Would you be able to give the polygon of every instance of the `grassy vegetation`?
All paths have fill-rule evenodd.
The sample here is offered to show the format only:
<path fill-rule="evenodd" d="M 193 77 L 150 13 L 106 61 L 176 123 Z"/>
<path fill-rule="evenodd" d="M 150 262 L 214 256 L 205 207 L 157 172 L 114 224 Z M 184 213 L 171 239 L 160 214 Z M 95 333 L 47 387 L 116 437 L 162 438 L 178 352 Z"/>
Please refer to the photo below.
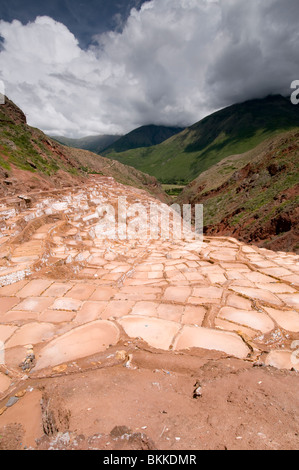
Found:
<path fill-rule="evenodd" d="M 173 184 L 162 184 L 162 187 L 163 189 L 166 193 L 167 194 L 172 197 L 175 198 L 180 195 L 185 188 L 186 187 L 185 185 Z"/>
<path fill-rule="evenodd" d="M 154 176 L 162 182 L 172 184 L 179 180 L 185 183 L 192 181 L 200 174 L 230 155 L 242 154 L 254 148 L 262 142 L 283 132 L 299 127 L 299 109 L 291 104 L 289 100 L 279 96 L 275 96 L 262 100 L 255 100 L 231 106 L 208 117 L 158 145 L 146 148 L 133 149 L 120 153 L 111 151 L 107 156 Z"/>
<path fill-rule="evenodd" d="M 34 172 L 39 171 L 48 175 L 55 173 L 59 168 L 58 163 L 52 158 L 50 153 L 41 142 L 33 138 L 26 125 L 17 125 L 10 123 L 3 126 L 3 122 L 0 131 L 0 143 L 2 147 L 2 155 L 6 157 L 0 160 L 0 165 L 4 168 L 13 164 L 18 168 L 34 173 Z"/>
<path fill-rule="evenodd" d="M 238 157 L 228 157 L 202 174 L 180 194 L 177 203 L 204 203 L 204 226 L 215 226 L 222 224 L 225 220 L 231 231 L 242 226 L 242 233 L 247 233 L 248 236 L 258 230 L 271 225 L 271 221 L 280 216 L 294 217 L 299 204 L 299 168 L 298 164 L 299 144 L 299 130 L 282 134 L 261 144 L 256 148 Z M 273 175 L 269 170 L 275 164 L 276 170 Z"/>

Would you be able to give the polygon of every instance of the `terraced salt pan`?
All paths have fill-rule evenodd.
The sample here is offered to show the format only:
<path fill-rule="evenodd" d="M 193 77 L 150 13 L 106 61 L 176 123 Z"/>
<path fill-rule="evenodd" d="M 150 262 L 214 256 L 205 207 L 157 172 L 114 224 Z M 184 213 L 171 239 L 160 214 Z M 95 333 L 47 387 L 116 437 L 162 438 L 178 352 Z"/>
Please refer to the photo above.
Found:
<path fill-rule="evenodd" d="M 138 315 L 146 317 L 157 316 L 156 309 L 157 311 L 158 304 L 153 302 L 137 302 L 132 311 L 132 315 L 136 316 Z"/>
<path fill-rule="evenodd" d="M 75 312 L 67 311 L 61 311 L 47 310 L 38 316 L 38 320 L 44 322 L 49 322 L 54 324 L 59 323 L 67 323 L 72 321 L 75 315 Z"/>
<path fill-rule="evenodd" d="M 18 298 L 10 297 L 2 297 L 0 301 L 0 315 L 4 313 L 14 307 L 19 301 L 19 299 Z"/>
<path fill-rule="evenodd" d="M 6 391 L 10 385 L 11 383 L 11 379 L 7 376 L 0 372 L 0 394 Z"/>
<path fill-rule="evenodd" d="M 245 326 L 241 325 L 225 320 L 221 318 L 216 318 L 215 321 L 215 328 L 226 331 L 229 331 L 234 332 L 240 334 L 240 333 L 245 337 L 252 340 L 257 337 L 257 331 Z"/>
<path fill-rule="evenodd" d="M 180 324 L 177 323 L 150 317 L 141 317 L 127 316 L 117 321 L 123 328 L 128 336 L 132 338 L 141 338 L 151 346 L 158 349 L 168 350 L 172 343 L 175 336 L 180 331 Z"/>
<path fill-rule="evenodd" d="M 0 325 L 0 342 L 6 343 L 4 342 L 8 340 L 7 339 L 11 337 L 16 330 L 16 327 L 8 326 L 4 325 Z"/>
<path fill-rule="evenodd" d="M 82 305 L 81 301 L 77 299 L 67 298 L 60 298 L 56 299 L 51 308 L 54 310 L 71 311 L 78 311 Z"/>
<path fill-rule="evenodd" d="M 181 323 L 183 324 L 187 324 L 192 325 L 201 326 L 204 320 L 206 313 L 206 309 L 203 307 L 190 306 L 186 306 L 184 310 L 184 312 L 181 319 Z"/>
<path fill-rule="evenodd" d="M 284 302 L 289 305 L 299 310 L 299 294 L 297 293 L 295 294 L 279 294 L 279 298 Z"/>
<path fill-rule="evenodd" d="M 34 370 L 39 370 L 46 367 L 56 366 L 64 362 L 67 362 L 75 360 L 79 358 L 86 357 L 106 350 L 110 344 L 113 345 L 117 343 L 119 339 L 119 330 L 113 322 L 99 320 L 79 327 L 74 329 L 60 337 L 50 342 L 40 353 Z"/>
<path fill-rule="evenodd" d="M 45 356 L 44 364 L 59 360 L 53 358 L 58 350 L 64 362 L 63 350 L 55 347 L 52 335 L 70 330 L 81 336 L 81 325 L 87 328 L 101 320 L 117 320 L 129 336 L 142 338 L 154 347 L 167 349 L 175 342 L 175 346 L 187 348 L 198 347 L 222 351 L 245 358 L 249 348 L 236 332 L 240 332 L 254 341 L 258 330 L 265 333 L 279 326 L 293 333 L 298 333 L 297 309 L 298 305 L 298 256 L 262 250 L 257 247 L 248 247 L 234 239 L 221 237 L 209 238 L 202 244 L 183 241 L 145 240 L 138 242 L 130 240 L 119 241 L 96 239 L 93 227 L 97 222 L 90 218 L 96 209 L 89 202 L 97 200 L 101 203 L 116 203 L 118 195 L 128 194 L 131 203 L 142 202 L 148 207 L 150 198 L 147 194 L 119 185 L 112 179 L 98 178 L 95 184 L 41 200 L 29 211 L 15 211 L 15 218 L 1 219 L 0 235 L 7 235 L 6 242 L 0 246 L 0 262 L 5 259 L 5 264 L 0 267 L 0 286 L 4 276 L 6 284 L 17 281 L 21 272 L 30 266 L 38 251 L 42 267 L 40 279 L 24 280 L 0 289 L 0 322 L 6 329 L 3 336 L 9 344 L 36 343 L 46 340 L 54 356 Z M 68 213 L 68 226 L 54 223 L 50 232 L 47 224 L 37 230 L 29 243 L 13 244 L 13 263 L 6 259 L 17 220 L 32 220 L 47 213 L 59 213 L 63 206 Z M 55 262 L 64 258 L 70 275 L 66 281 L 59 279 L 44 279 L 47 267 L 44 263 L 52 263 L 52 256 Z M 88 341 L 70 354 L 84 356 L 89 352 Z M 67 337 L 59 337 L 58 347 L 70 347 Z M 37 329 L 38 325 L 51 325 L 49 332 Z M 258 343 L 257 350 L 264 350 Z M 20 264 L 26 258 L 28 263 Z M 44 238 L 47 243 L 40 243 Z"/>
<path fill-rule="evenodd" d="M 184 303 L 191 294 L 191 289 L 187 287 L 170 287 L 168 288 L 167 288 L 164 295 L 164 299 L 167 301 L 171 301 L 180 302 Z"/>
<path fill-rule="evenodd" d="M 265 307 L 264 310 L 275 320 L 278 325 L 288 331 L 293 331 L 291 332 L 299 333 L 299 315 L 297 312 L 293 311 L 288 311 L 278 310 L 271 308 Z"/>
<path fill-rule="evenodd" d="M 231 289 L 236 292 L 246 296 L 247 297 L 254 299 L 259 300 L 263 302 L 272 304 L 277 305 L 282 305 L 282 303 L 280 299 L 276 296 L 270 292 L 262 289 L 248 287 L 236 286 L 232 286 Z"/>
<path fill-rule="evenodd" d="M 87 301 L 80 310 L 76 315 L 75 319 L 75 323 L 80 324 L 78 325 L 83 324 L 91 322 L 96 320 L 97 319 L 101 318 L 101 314 L 104 312 L 108 305 L 108 302 L 102 301 Z"/>
<path fill-rule="evenodd" d="M 266 366 L 271 366 L 280 369 L 284 369 L 291 370 L 293 369 L 299 371 L 299 356 L 295 354 L 294 355 L 294 351 L 286 351 L 278 350 L 280 351 L 275 350 L 277 351 L 271 351 L 268 355 L 265 361 Z"/>
<path fill-rule="evenodd" d="M 5 348 L 11 348 L 17 346 L 29 344 L 37 344 L 43 341 L 51 338 L 54 334 L 55 330 L 55 326 L 51 324 L 47 323 L 29 323 L 24 325 L 17 330 L 14 334 L 5 344 Z"/>
<path fill-rule="evenodd" d="M 31 281 L 18 292 L 18 297 L 23 298 L 40 296 L 52 283 L 52 281 L 42 280 L 34 280 L 32 281 Z"/>
<path fill-rule="evenodd" d="M 237 334 L 225 331 L 225 332 L 216 330 L 199 327 L 199 328 L 191 326 L 184 326 L 174 343 L 174 350 L 183 350 L 191 348 L 201 348 L 211 350 L 223 351 L 227 354 L 243 359 L 247 357 L 250 352 L 250 350 L 243 341 Z"/>
<path fill-rule="evenodd" d="M 40 313 L 45 309 L 49 307 L 53 302 L 53 298 L 39 297 L 28 297 L 12 309 L 14 310 Z"/>
<path fill-rule="evenodd" d="M 223 307 L 219 313 L 219 317 L 235 323 L 249 327 L 261 332 L 266 333 L 272 331 L 275 327 L 274 323 L 269 316 L 264 313 L 256 311 L 251 310 L 251 311 L 236 309 L 238 308 L 227 307 Z"/>

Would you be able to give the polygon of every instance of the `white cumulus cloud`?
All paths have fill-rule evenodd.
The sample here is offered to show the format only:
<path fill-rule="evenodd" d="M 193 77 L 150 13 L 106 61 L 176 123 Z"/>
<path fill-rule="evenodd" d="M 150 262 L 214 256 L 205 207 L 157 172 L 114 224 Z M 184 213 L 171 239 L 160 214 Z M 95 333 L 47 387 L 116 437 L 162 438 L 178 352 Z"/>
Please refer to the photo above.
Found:
<path fill-rule="evenodd" d="M 94 37 L 94 45 L 87 50 L 82 50 L 77 40 L 67 27 L 48 17 L 38 17 L 32 22 L 25 25 L 16 20 L 11 23 L 0 21 L 0 36 L 4 38 L 0 55 L 0 78 L 5 84 L 6 94 L 25 111 L 29 124 L 40 128 L 50 134 L 74 136 L 109 133 L 125 133 L 142 124 L 189 125 L 215 110 L 238 101 L 264 96 L 271 93 L 288 94 L 292 80 L 299 79 L 298 68 L 299 31 L 297 25 L 299 14 L 299 0 L 165 0 L 153 0 L 144 4 L 140 10 L 133 9 L 121 32 L 111 32 Z"/>

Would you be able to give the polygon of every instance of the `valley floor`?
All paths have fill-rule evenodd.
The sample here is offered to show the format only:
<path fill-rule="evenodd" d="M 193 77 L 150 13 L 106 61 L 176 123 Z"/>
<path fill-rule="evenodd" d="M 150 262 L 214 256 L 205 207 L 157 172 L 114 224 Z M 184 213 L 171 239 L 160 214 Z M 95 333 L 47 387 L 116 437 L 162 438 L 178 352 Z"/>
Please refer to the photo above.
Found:
<path fill-rule="evenodd" d="M 147 210 L 151 203 L 159 204 L 166 215 L 169 209 L 143 191 L 122 186 L 111 178 L 93 177 L 84 187 L 3 200 L 0 206 L 0 339 L 3 343 L 0 373 L 0 449 L 22 448 L 125 449 L 295 449 L 298 444 L 299 420 L 298 374 L 299 306 L 299 257 L 292 253 L 274 252 L 247 245 L 232 238 L 206 236 L 203 241 L 177 240 L 118 240 L 97 238 L 97 207 L 106 203 L 117 205 L 118 198 L 125 195 L 129 204 L 142 203 Z"/>

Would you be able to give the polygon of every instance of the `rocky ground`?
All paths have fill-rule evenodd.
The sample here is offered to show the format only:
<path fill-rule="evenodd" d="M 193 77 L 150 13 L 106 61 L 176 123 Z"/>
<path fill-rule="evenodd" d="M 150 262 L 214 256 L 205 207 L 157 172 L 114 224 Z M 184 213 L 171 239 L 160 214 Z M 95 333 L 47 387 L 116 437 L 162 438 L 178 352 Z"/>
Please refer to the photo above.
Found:
<path fill-rule="evenodd" d="M 122 186 L 113 179 L 97 176 L 82 187 L 3 199 L 0 206 L 0 339 L 4 343 L 0 373 L 0 449 L 173 449 L 295 449 L 298 444 L 299 420 L 298 374 L 299 306 L 299 256 L 293 253 L 275 252 L 242 243 L 230 237 L 206 237 L 202 240 L 149 238 L 113 240 L 109 222 L 105 240 L 99 237 L 97 207 L 109 202 L 117 209 L 118 197 L 126 196 L 128 204 L 142 203 L 147 211 L 152 202 L 159 205 L 165 217 L 170 209 L 141 190 Z"/>

